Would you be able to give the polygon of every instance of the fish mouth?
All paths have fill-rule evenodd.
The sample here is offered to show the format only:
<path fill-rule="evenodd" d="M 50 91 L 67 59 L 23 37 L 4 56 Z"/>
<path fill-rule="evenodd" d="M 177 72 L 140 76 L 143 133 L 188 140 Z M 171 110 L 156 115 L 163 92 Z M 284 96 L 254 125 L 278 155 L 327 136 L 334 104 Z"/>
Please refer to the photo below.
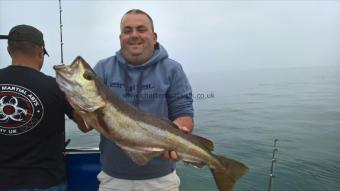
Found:
<path fill-rule="evenodd" d="M 67 93 L 71 92 L 73 83 L 70 77 L 70 73 L 67 66 L 63 64 L 61 65 L 54 65 L 53 68 L 56 72 L 56 79 L 58 86 L 59 84 L 60 89 L 67 92 Z"/>
<path fill-rule="evenodd" d="M 61 65 L 54 65 L 53 68 L 54 70 L 58 71 L 66 68 L 67 66 L 63 64 L 59 64 Z"/>
<path fill-rule="evenodd" d="M 68 73 L 67 66 L 65 65 L 55 65 L 53 67 L 57 74 L 56 76 L 56 80 L 59 87 L 66 95 L 67 99 L 70 104 L 75 110 L 82 111 L 86 111 L 86 108 L 82 107 L 81 105 L 77 104 L 78 102 L 76 98 L 79 97 L 73 91 L 74 85 L 71 79 L 70 79 L 66 76 L 71 74 Z"/>
<path fill-rule="evenodd" d="M 56 77 L 58 77 L 58 76 L 66 79 L 67 81 L 67 77 L 70 77 L 71 75 L 71 68 L 69 66 L 62 64 L 60 65 L 54 65 L 53 68 L 56 72 L 57 73 Z"/>

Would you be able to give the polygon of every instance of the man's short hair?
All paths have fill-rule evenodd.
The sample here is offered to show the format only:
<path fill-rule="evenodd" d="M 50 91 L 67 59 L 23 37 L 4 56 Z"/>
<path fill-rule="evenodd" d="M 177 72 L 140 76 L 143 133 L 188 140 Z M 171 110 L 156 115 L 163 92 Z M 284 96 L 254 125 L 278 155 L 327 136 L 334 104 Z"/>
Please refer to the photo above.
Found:
<path fill-rule="evenodd" d="M 143 11 L 139 9 L 132 9 L 130 10 L 125 13 L 123 17 L 128 14 L 142 14 L 148 17 L 149 20 L 151 24 L 152 32 L 154 32 L 154 26 L 153 21 L 150 15 Z M 121 22 L 122 24 L 122 19 Z"/>
<path fill-rule="evenodd" d="M 8 44 L 8 51 L 11 56 L 13 56 L 18 53 L 21 53 L 28 56 L 33 57 L 35 56 L 37 52 L 37 48 L 41 48 L 35 44 L 32 43 L 27 41 L 9 41 Z"/>

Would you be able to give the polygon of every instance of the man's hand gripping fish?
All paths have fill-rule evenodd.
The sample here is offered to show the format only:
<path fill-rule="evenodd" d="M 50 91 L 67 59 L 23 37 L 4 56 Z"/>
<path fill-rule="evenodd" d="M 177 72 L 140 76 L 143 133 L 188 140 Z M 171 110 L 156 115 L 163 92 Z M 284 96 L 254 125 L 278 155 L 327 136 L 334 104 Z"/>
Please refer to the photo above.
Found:
<path fill-rule="evenodd" d="M 112 93 L 96 75 L 88 63 L 82 58 L 78 56 L 71 65 L 55 65 L 56 77 L 58 85 L 66 95 L 71 104 L 81 115 L 87 126 L 94 128 L 117 145 L 136 163 L 140 165 L 144 165 L 153 158 L 160 155 L 165 151 L 176 151 L 182 160 L 197 167 L 202 167 L 207 164 L 213 175 L 217 186 L 220 191 L 229 191 L 233 189 L 235 183 L 241 176 L 245 174 L 248 168 L 243 164 L 237 161 L 221 156 L 212 153 L 213 148 L 213 144 L 210 140 L 191 134 L 187 134 L 179 130 L 177 126 L 169 120 L 149 113 L 144 112 L 126 103 Z"/>

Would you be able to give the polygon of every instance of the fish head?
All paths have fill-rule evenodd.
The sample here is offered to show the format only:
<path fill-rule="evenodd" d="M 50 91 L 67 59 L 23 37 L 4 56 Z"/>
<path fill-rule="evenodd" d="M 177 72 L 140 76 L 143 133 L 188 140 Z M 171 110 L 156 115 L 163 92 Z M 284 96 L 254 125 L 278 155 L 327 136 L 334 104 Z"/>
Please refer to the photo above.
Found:
<path fill-rule="evenodd" d="M 56 65 L 53 67 L 56 72 L 56 79 L 57 83 L 61 90 L 65 93 L 68 100 L 74 109 L 88 112 L 92 112 L 100 108 L 105 106 L 105 102 L 98 87 L 99 80 L 89 64 L 81 57 L 79 56 L 69 65 Z"/>

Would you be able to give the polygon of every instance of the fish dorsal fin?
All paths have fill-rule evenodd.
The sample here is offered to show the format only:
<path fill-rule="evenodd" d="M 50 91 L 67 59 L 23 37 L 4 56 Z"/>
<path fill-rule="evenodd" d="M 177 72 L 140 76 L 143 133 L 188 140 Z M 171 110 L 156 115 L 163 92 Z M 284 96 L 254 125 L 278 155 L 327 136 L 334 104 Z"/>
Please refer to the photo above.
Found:
<path fill-rule="evenodd" d="M 157 151 L 144 151 L 141 149 L 134 149 L 126 147 L 119 145 L 117 146 L 120 146 L 123 150 L 126 154 L 127 154 L 129 158 L 137 164 L 140 165 L 144 165 L 150 161 L 152 159 L 160 155 L 164 152 L 163 150 Z"/>
<path fill-rule="evenodd" d="M 193 136 L 202 144 L 210 151 L 213 151 L 214 149 L 214 143 L 210 140 L 206 138 L 196 135 L 191 134 L 193 135 L 191 136 Z"/>

